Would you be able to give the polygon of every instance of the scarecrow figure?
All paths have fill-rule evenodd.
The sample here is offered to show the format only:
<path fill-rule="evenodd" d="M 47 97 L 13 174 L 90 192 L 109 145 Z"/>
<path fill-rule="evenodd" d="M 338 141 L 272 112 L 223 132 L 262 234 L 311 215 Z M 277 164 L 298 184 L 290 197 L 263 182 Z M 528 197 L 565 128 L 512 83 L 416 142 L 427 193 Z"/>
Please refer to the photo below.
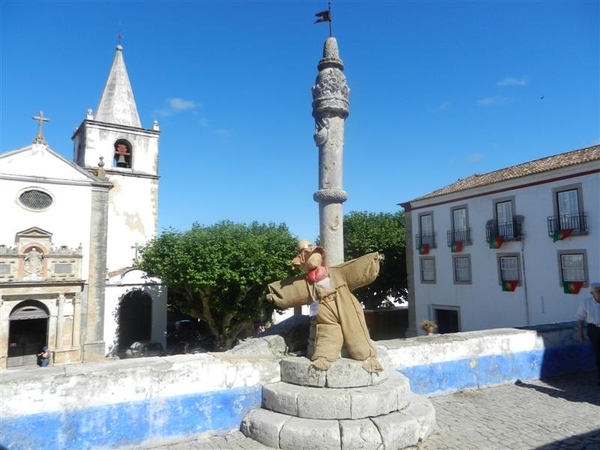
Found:
<path fill-rule="evenodd" d="M 369 372 L 381 372 L 383 368 L 377 358 L 377 353 L 370 339 L 362 307 L 351 291 L 372 283 L 379 273 L 379 264 L 382 257 L 377 253 L 371 253 L 332 267 L 325 266 L 325 248 L 313 245 L 304 240 L 298 243 L 298 254 L 292 261 L 292 265 L 302 268 L 307 274 L 269 284 L 267 299 L 282 309 L 303 305 L 310 304 L 310 316 L 316 315 L 316 334 L 311 366 L 319 370 L 328 370 L 332 363 L 339 359 L 341 350 L 344 344 L 351 358 L 364 361 L 362 367 Z"/>

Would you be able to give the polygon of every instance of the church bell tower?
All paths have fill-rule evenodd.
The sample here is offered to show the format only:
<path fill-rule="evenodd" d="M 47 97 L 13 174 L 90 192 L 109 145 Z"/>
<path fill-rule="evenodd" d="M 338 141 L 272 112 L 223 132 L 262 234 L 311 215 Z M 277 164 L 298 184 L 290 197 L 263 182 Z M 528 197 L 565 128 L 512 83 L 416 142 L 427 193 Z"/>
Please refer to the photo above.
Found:
<path fill-rule="evenodd" d="M 156 120 L 150 130 L 142 127 L 123 56 L 123 46 L 117 45 L 113 63 L 96 112 L 88 109 L 86 117 L 73 135 L 75 163 L 92 173 L 106 176 L 112 184 L 108 199 L 106 243 L 106 265 L 109 273 L 130 267 L 137 256 L 138 248 L 154 237 L 157 232 L 158 202 L 158 160 L 160 131 Z"/>

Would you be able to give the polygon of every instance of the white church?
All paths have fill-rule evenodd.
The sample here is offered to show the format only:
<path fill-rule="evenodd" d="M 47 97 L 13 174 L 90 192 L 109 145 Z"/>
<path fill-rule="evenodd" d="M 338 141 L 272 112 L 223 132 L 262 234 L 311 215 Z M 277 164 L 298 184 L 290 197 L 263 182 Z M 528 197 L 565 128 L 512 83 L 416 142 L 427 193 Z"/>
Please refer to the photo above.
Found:
<path fill-rule="evenodd" d="M 73 162 L 69 161 L 52 149 L 44 138 L 43 127 L 47 120 L 41 112 L 33 118 L 38 121 L 37 135 L 30 145 L 0 154 L 0 209 L 3 213 L 0 223 L 0 369 L 35 364 L 37 354 L 46 345 L 53 354 L 53 364 L 67 364 L 102 360 L 116 344 L 122 349 L 135 341 L 152 340 L 165 344 L 167 313 L 167 287 L 133 267 L 139 248 L 156 236 L 158 208 L 158 164 L 160 131 L 156 120 L 150 129 L 142 127 L 123 57 L 123 48 L 118 44 L 112 66 L 96 112 L 89 110 L 72 137 L 74 143 Z"/>

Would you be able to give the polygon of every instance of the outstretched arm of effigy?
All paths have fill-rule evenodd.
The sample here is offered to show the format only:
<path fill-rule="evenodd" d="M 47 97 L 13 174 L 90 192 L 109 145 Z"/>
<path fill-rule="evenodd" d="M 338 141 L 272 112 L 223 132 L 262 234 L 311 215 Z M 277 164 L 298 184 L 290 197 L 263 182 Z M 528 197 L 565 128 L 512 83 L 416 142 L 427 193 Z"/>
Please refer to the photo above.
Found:
<path fill-rule="evenodd" d="M 282 309 L 309 304 L 313 301 L 310 294 L 307 283 L 304 276 L 298 276 L 275 282 L 268 285 L 269 292 L 266 296 L 267 300 L 274 303 L 278 307 Z"/>
<path fill-rule="evenodd" d="M 378 276 L 380 268 L 380 258 L 378 252 L 373 252 L 343 263 L 334 267 L 339 271 L 346 282 L 350 291 L 354 291 L 354 290 L 372 283 Z"/>

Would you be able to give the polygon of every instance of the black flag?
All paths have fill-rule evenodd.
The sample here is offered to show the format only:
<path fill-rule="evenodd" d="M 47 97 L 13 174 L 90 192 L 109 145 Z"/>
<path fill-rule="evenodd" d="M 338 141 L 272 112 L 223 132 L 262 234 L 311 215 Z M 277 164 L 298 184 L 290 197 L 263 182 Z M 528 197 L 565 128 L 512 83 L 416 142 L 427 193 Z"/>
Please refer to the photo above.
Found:
<path fill-rule="evenodd" d="M 314 14 L 319 18 L 313 23 L 327 22 L 331 22 L 330 11 L 328 10 Z"/>

